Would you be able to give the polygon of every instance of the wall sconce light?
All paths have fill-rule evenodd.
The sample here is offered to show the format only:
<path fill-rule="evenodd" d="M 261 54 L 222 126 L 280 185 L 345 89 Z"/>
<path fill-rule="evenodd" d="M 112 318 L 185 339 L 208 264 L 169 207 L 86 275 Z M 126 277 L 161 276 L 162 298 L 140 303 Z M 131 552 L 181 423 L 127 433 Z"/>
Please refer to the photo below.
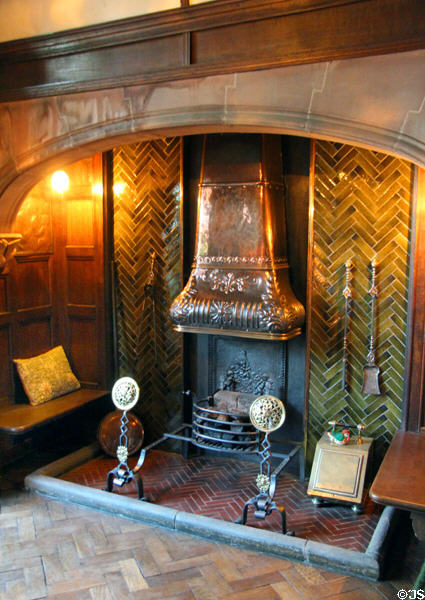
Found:
<path fill-rule="evenodd" d="M 102 183 L 98 182 L 99 183 L 95 183 L 92 187 L 92 193 L 96 195 L 101 196 L 103 193 L 103 187 Z"/>
<path fill-rule="evenodd" d="M 118 182 L 113 185 L 113 193 L 118 196 L 121 195 L 124 191 L 126 187 L 126 184 L 122 182 Z"/>
<path fill-rule="evenodd" d="M 4 271 L 7 264 L 16 252 L 16 246 L 21 239 L 22 239 L 22 235 L 18 233 L 0 233 L 0 274 Z"/>
<path fill-rule="evenodd" d="M 69 189 L 69 177 L 65 171 L 57 171 L 52 174 L 51 180 L 51 185 L 53 190 L 59 193 L 62 193 Z"/>

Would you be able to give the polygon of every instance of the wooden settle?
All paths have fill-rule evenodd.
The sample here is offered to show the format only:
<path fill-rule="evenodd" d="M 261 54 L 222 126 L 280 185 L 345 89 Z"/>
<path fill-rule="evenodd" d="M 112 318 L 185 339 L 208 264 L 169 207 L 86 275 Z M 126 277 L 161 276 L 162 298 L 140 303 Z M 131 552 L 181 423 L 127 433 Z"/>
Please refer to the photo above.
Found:
<path fill-rule="evenodd" d="M 16 404 L 4 407 L 0 411 L 0 432 L 14 436 L 30 433 L 36 429 L 71 414 L 85 406 L 87 406 L 98 401 L 107 400 L 110 395 L 108 391 L 96 389 L 80 389 L 40 405 L 34 406 L 27 404 Z"/>
<path fill-rule="evenodd" d="M 98 154 L 65 168 L 70 178 L 70 189 L 62 194 L 52 191 L 49 177 L 35 186 L 24 201 L 15 221 L 15 227 L 23 236 L 16 254 L 0 277 L 0 356 L 2 367 L 0 371 L 0 432 L 14 436 L 30 432 L 44 424 L 68 415 L 85 406 L 103 402 L 107 407 L 108 372 L 111 372 L 106 344 L 107 336 L 105 313 L 107 309 L 104 266 L 103 194 L 96 192 L 96 184 L 103 184 L 102 156 Z M 65 395 L 38 406 L 31 406 L 26 398 L 13 362 L 14 358 L 29 358 L 43 353 L 56 345 L 62 345 L 82 389 Z"/>

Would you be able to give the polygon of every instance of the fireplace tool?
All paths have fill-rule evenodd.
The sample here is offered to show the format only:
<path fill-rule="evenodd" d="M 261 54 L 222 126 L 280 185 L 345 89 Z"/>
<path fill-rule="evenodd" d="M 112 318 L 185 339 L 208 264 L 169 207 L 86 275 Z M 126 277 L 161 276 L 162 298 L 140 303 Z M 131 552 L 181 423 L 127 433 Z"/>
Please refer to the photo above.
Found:
<path fill-rule="evenodd" d="M 116 408 L 122 411 L 119 442 L 116 452 L 119 462 L 118 466 L 108 473 L 107 478 L 105 491 L 111 492 L 114 485 L 121 487 L 133 480 L 136 482 L 138 490 L 138 498 L 143 499 L 143 483 L 138 471 L 140 469 L 139 462 L 133 472 L 129 467 L 127 462 L 129 454 L 128 449 L 128 439 L 127 434 L 129 421 L 126 412 L 135 406 L 139 397 L 139 388 L 135 380 L 130 377 L 122 377 L 115 382 L 112 391 L 112 400 Z"/>
<path fill-rule="evenodd" d="M 348 364 L 348 333 L 351 304 L 352 292 L 350 282 L 352 278 L 352 274 L 353 264 L 351 260 L 348 260 L 345 264 L 345 286 L 343 290 L 343 297 L 345 298 L 344 317 L 343 349 L 342 372 L 342 388 L 345 392 L 349 390 L 349 386 L 347 378 Z"/>
<path fill-rule="evenodd" d="M 281 521 L 282 533 L 290 535 L 287 531 L 286 526 L 286 515 L 284 507 L 277 506 L 273 499 L 276 488 L 277 478 L 278 473 L 276 469 L 271 475 L 271 445 L 269 439 L 269 434 L 277 429 L 283 424 L 286 414 L 284 406 L 280 399 L 269 395 L 265 395 L 257 398 L 251 405 L 249 414 L 251 422 L 255 428 L 265 434 L 261 444 L 261 449 L 259 453 L 261 457 L 260 467 L 260 471 L 256 479 L 256 484 L 259 491 L 257 495 L 246 502 L 243 509 L 242 516 L 236 523 L 242 524 L 246 524 L 248 510 L 249 506 L 253 506 L 255 510 L 254 514 L 257 518 L 264 519 L 274 510 L 278 511 L 281 516 Z"/>
<path fill-rule="evenodd" d="M 143 287 L 143 297 L 140 314 L 140 322 L 138 330 L 137 337 L 133 335 L 133 328 L 128 326 L 129 324 L 125 314 L 124 301 L 117 271 L 117 267 L 116 263 L 112 263 L 111 276 L 113 284 L 114 293 L 113 297 L 114 307 L 113 314 L 119 313 L 122 325 L 122 335 L 124 343 L 124 351 L 129 363 L 129 369 L 132 375 L 136 376 L 140 375 L 141 364 L 140 351 L 140 340 L 142 338 L 144 323 L 147 318 L 152 325 L 153 331 L 153 343 L 155 363 L 157 365 L 157 338 L 156 315 L 155 261 L 157 257 L 154 251 L 150 249 L 149 256 L 149 270 L 146 282 Z M 118 365 L 118 358 L 116 353 L 113 364 Z M 114 323 L 114 330 L 117 329 L 116 323 Z M 117 349 L 117 343 L 113 346 Z M 115 338 L 117 334 L 115 330 Z"/>
<path fill-rule="evenodd" d="M 376 303 L 376 299 L 378 295 L 378 289 L 376 285 L 376 263 L 374 259 L 371 263 L 371 286 L 369 290 L 369 294 L 371 298 L 371 312 L 370 335 L 369 351 L 367 355 L 367 363 L 363 369 L 363 379 L 362 394 L 369 394 L 380 395 L 379 380 L 380 369 L 375 362 L 375 325 Z"/>
<path fill-rule="evenodd" d="M 144 286 L 144 293 L 141 314 L 140 323 L 139 340 L 141 336 L 145 315 L 149 315 L 149 311 L 150 311 L 153 330 L 153 340 L 155 364 L 157 364 L 157 338 L 156 317 L 155 288 L 154 284 L 155 276 L 155 268 L 156 254 L 152 249 L 150 252 L 150 269 L 147 281 Z"/>

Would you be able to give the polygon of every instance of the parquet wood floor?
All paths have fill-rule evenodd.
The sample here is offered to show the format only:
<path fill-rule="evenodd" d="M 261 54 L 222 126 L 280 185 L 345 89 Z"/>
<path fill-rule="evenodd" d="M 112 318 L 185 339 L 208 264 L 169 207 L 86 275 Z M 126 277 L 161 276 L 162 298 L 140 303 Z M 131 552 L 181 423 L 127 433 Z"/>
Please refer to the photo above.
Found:
<path fill-rule="evenodd" d="M 332 600 L 370 600 L 395 599 L 399 588 L 409 589 L 414 579 L 412 572 L 398 574 L 397 578 L 384 582 L 370 582 L 329 572 L 288 561 L 215 543 L 115 516 L 15 490 L 2 493 L 0 519 L 0 599 L 5 600 L 33 600 L 45 598 L 60 600 L 125 600 L 129 599 L 158 600 L 281 600 L 327 599 Z"/>
<path fill-rule="evenodd" d="M 389 554 L 390 559 L 384 582 L 370 582 L 254 552 L 247 551 L 168 530 L 26 492 L 22 488 L 22 478 L 29 469 L 22 467 L 3 472 L 0 484 L 0 600 L 33 600 L 47 598 L 54 600 L 173 600 L 346 600 L 396 600 L 398 590 L 411 588 L 424 557 L 425 546 L 412 537 L 409 518 L 403 519 L 396 543 Z"/>

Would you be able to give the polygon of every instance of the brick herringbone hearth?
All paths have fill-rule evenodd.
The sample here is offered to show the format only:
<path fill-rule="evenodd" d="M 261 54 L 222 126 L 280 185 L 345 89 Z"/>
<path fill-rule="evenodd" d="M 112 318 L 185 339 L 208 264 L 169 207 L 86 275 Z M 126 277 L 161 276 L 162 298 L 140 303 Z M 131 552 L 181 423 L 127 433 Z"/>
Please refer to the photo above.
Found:
<path fill-rule="evenodd" d="M 394 600 L 399 589 L 410 590 L 424 559 L 424 544 L 413 537 L 408 513 L 402 514 L 396 538 L 389 551 L 383 581 L 368 581 L 257 552 L 249 551 L 115 515 L 21 491 L 23 478 L 35 469 L 59 457 L 34 452 L 23 460 L 3 470 L 0 480 L 0 599 L 11 600 L 204 600 L 347 600 Z M 146 488 L 161 501 L 168 497 L 167 503 L 178 505 L 183 487 L 207 483 L 214 490 L 225 492 L 225 482 L 217 474 L 219 465 L 227 464 L 233 478 L 250 478 L 255 471 L 254 465 L 234 460 L 195 458 L 186 462 L 179 455 L 153 451 L 144 469 Z M 97 479 L 103 487 L 104 469 L 114 465 L 114 459 L 98 459 L 73 473 L 72 478 L 82 483 Z M 357 522 L 359 532 L 364 518 L 352 515 L 350 509 L 324 509 L 321 516 L 333 515 L 328 524 L 336 520 L 337 511 L 342 511 L 349 523 Z M 178 485 L 174 492 L 165 476 L 167 468 Z M 290 520 L 294 517 L 293 509 L 288 505 Z M 278 492 L 280 498 L 283 481 L 281 477 Z M 308 506 L 314 516 L 318 509 Z M 296 524 L 295 533 L 303 533 Z"/>
<path fill-rule="evenodd" d="M 145 495 L 152 502 L 177 509 L 228 521 L 234 521 L 239 518 L 245 501 L 256 495 L 255 478 L 259 468 L 256 463 L 216 456 L 197 456 L 186 460 L 179 454 L 156 450 L 148 453 L 142 472 Z M 294 475 L 284 472 L 279 477 L 275 500 L 278 505 L 284 506 L 287 512 L 288 529 L 294 532 L 295 536 L 362 552 L 366 549 L 378 521 L 380 513 L 379 507 L 369 501 L 363 514 L 355 514 L 349 506 L 333 505 L 316 507 L 306 493 L 307 483 L 300 483 Z M 64 475 L 62 479 L 97 488 L 105 488 L 106 474 L 117 465 L 116 459 L 103 456 L 92 460 Z M 247 525 L 275 531 L 280 531 L 280 515 L 275 511 L 264 520 L 257 519 L 249 507 Z M 124 494 L 137 497 L 136 487 L 133 482 L 120 488 L 115 486 L 113 493 Z M 128 462 L 131 468 L 135 462 L 134 458 Z"/>

